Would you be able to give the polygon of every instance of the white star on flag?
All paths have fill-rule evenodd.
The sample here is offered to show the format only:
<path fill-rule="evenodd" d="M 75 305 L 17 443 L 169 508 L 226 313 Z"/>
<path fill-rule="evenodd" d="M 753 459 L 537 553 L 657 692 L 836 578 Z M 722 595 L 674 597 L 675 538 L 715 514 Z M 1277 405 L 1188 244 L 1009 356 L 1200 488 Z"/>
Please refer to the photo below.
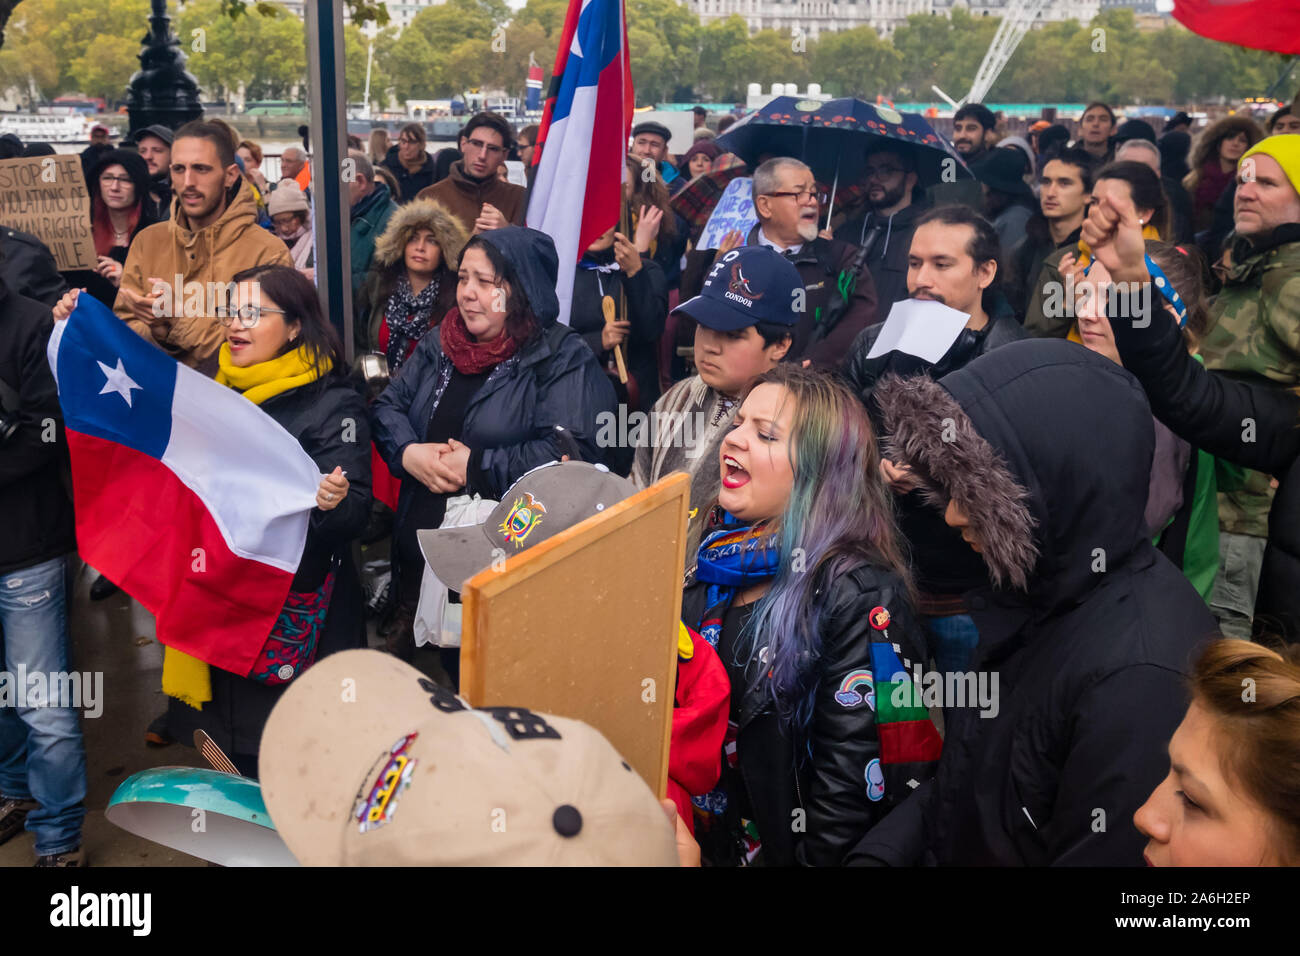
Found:
<path fill-rule="evenodd" d="M 120 357 L 115 368 L 111 368 L 102 362 L 96 361 L 99 367 L 106 377 L 106 382 L 99 394 L 117 393 L 123 397 L 130 408 L 132 404 L 131 389 L 142 390 L 142 388 L 127 375 Z"/>

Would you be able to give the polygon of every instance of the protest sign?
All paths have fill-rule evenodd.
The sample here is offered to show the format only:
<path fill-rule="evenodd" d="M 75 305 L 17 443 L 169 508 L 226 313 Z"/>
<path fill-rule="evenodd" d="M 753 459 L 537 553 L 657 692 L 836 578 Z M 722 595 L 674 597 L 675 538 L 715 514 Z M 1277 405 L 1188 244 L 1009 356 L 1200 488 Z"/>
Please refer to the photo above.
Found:
<path fill-rule="evenodd" d="M 675 473 L 646 489 L 471 578 L 464 585 L 460 691 L 473 707 L 514 706 L 581 720 L 600 731 L 661 798 L 666 794 L 669 739 L 676 678 L 678 636 L 690 482 L 684 473 Z"/>
<path fill-rule="evenodd" d="M 739 230 L 744 237 L 758 222 L 752 199 L 752 179 L 745 177 L 739 177 L 730 181 L 710 216 L 695 248 L 700 249 L 718 249 L 728 231 Z"/>
<path fill-rule="evenodd" d="M 79 155 L 66 154 L 15 159 L 0 161 L 0 223 L 9 228 L 30 233 L 42 240 L 50 250 L 60 271 L 95 268 L 97 259 L 90 223 L 90 198 Z"/>

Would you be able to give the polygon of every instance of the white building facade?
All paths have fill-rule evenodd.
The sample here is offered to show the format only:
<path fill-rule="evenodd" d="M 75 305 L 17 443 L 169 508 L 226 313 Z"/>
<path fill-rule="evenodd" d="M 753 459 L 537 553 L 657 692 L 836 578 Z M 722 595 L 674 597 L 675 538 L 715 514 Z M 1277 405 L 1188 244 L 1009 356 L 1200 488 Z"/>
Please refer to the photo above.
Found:
<path fill-rule="evenodd" d="M 1002 16 L 1009 0 L 678 0 L 695 12 L 703 23 L 738 15 L 746 21 L 751 33 L 764 29 L 792 32 L 797 29 L 814 38 L 820 33 L 870 26 L 883 38 L 887 38 L 912 15 L 950 15 L 954 7 L 964 7 L 974 16 Z M 1052 0 L 1037 18 L 1042 23 L 1072 19 L 1086 25 L 1099 11 L 1102 0 Z"/>

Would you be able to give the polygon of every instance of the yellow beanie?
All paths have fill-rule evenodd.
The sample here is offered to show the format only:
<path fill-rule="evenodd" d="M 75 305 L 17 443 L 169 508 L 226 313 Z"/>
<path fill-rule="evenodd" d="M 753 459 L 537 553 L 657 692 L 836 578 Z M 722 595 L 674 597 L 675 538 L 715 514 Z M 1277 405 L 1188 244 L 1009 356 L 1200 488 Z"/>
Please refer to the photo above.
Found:
<path fill-rule="evenodd" d="M 1255 154 L 1265 154 L 1277 161 L 1293 188 L 1300 194 L 1300 134 L 1281 134 L 1265 138 L 1244 153 L 1241 162 Z"/>

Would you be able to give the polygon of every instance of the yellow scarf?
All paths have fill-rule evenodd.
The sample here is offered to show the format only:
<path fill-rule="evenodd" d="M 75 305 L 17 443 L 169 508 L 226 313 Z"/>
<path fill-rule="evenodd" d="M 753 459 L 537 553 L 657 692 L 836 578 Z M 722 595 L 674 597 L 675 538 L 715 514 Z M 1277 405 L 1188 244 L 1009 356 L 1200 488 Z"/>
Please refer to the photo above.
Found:
<path fill-rule="evenodd" d="M 271 360 L 244 368 L 232 365 L 229 343 L 223 343 L 219 352 L 219 369 L 216 382 L 234 388 L 255 404 L 259 405 L 271 397 L 313 381 L 331 370 L 332 362 L 326 358 L 318 368 L 311 364 L 306 350 L 302 347 Z M 212 699 L 209 664 L 169 646 L 164 646 L 162 685 L 163 693 L 199 710 Z"/>
<path fill-rule="evenodd" d="M 1080 239 L 1078 243 L 1078 262 L 1082 268 L 1087 268 L 1091 261 L 1091 249 L 1085 241 Z M 1142 233 L 1144 240 L 1161 240 L 1160 233 L 1151 223 L 1143 226 Z M 1069 341 L 1082 345 L 1082 340 L 1078 330 L 1077 322 L 1072 324 L 1067 337 Z"/>

